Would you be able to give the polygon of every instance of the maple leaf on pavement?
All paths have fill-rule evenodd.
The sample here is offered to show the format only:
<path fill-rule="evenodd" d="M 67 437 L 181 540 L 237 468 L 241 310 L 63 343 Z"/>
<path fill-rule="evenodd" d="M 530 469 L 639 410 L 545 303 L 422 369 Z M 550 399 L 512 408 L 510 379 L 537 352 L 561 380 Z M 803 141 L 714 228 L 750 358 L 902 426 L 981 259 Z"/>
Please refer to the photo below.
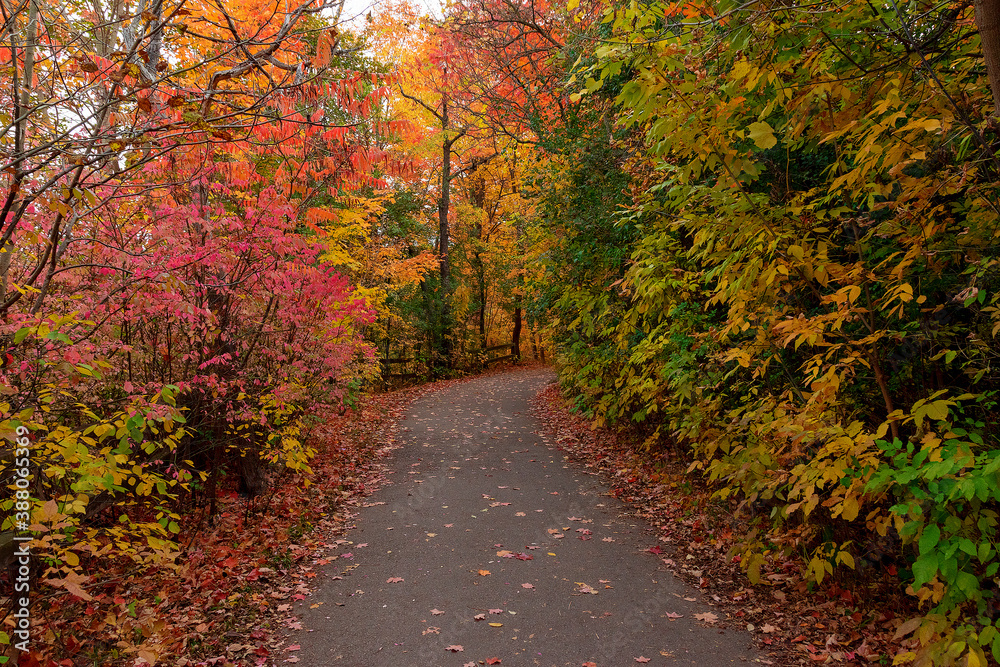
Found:
<path fill-rule="evenodd" d="M 431 614 L 436 615 L 442 615 L 446 612 L 436 609 L 436 608 L 431 610 Z"/>
<path fill-rule="evenodd" d="M 644 656 L 640 656 L 636 658 L 635 657 L 635 662 L 638 663 L 648 663 L 650 662 L 650 658 L 642 657 Z"/>
<path fill-rule="evenodd" d="M 450 645 L 446 647 L 445 648 L 446 651 L 455 652 L 462 652 L 464 651 L 464 647 L 460 645 Z"/>
<path fill-rule="evenodd" d="M 697 613 L 694 615 L 696 619 L 702 621 L 706 623 L 713 624 L 718 621 L 718 616 L 712 612 L 706 612 L 702 613 Z"/>
<path fill-rule="evenodd" d="M 495 657 L 487 659 L 486 664 L 489 665 L 498 665 L 502 663 L 501 659 L 497 657 Z"/>
<path fill-rule="evenodd" d="M 399 583 L 404 581 L 404 578 L 400 577 L 391 577 L 386 580 L 386 583 Z"/>

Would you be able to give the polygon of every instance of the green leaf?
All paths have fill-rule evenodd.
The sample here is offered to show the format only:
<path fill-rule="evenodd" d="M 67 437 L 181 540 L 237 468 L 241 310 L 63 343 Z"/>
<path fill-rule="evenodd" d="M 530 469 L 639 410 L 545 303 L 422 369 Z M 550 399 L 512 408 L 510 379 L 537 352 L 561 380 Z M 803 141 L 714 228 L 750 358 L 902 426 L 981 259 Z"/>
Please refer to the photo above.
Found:
<path fill-rule="evenodd" d="M 967 554 L 971 556 L 977 556 L 977 549 L 974 543 L 970 539 L 966 538 L 961 538 L 959 541 L 959 549 Z"/>
<path fill-rule="evenodd" d="M 922 555 L 932 550 L 938 543 L 940 539 L 940 530 L 936 524 L 932 524 L 925 527 L 922 535 L 919 541 L 919 549 Z"/>
<path fill-rule="evenodd" d="M 20 329 L 15 333 L 14 338 L 14 344 L 16 345 L 21 343 L 31 332 L 33 328 L 25 327 Z"/>
<path fill-rule="evenodd" d="M 921 556 L 913 565 L 912 569 L 914 577 L 914 589 L 918 588 L 932 579 L 937 574 L 938 568 L 938 554 L 933 552 Z"/>
<path fill-rule="evenodd" d="M 749 138 L 754 141 L 757 147 L 765 150 L 771 148 L 777 144 L 777 140 L 773 133 L 773 130 L 769 124 L 765 122 L 756 122 L 749 125 L 748 129 L 749 133 Z"/>
<path fill-rule="evenodd" d="M 956 587 L 965 594 L 970 599 L 978 597 L 980 589 L 979 581 L 977 577 L 967 572 L 959 572 L 956 578 Z"/>
<path fill-rule="evenodd" d="M 71 339 L 63 332 L 54 331 L 49 333 L 46 337 L 46 339 L 51 340 L 62 342 L 68 344 L 72 343 Z"/>

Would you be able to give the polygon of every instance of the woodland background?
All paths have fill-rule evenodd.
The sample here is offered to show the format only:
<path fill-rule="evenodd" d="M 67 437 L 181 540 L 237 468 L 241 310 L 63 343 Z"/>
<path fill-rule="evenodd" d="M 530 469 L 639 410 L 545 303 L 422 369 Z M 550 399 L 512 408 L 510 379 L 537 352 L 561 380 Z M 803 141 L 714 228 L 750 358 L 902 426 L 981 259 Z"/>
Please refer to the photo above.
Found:
<path fill-rule="evenodd" d="M 354 446 L 330 427 L 371 393 L 394 384 L 474 373 L 501 356 L 554 360 L 566 395 L 581 415 L 640 434 L 638 451 L 649 463 L 679 459 L 737 511 L 744 527 L 734 552 L 751 584 L 791 561 L 808 590 L 880 577 L 913 599 L 893 663 L 981 665 L 1000 658 L 998 571 L 1000 288 L 1000 4 L 995 0 L 792 3 L 458 0 L 433 17 L 399 2 L 348 21 L 340 4 L 262 0 L 96 0 L 90 3 L 0 0 L 0 179 L 0 423 L 4 484 L 14 480 L 14 429 L 31 429 L 31 517 L 41 661 L 157 663 L 199 651 L 205 618 L 180 616 L 156 587 L 123 588 L 122 578 L 159 572 L 204 592 L 207 609 L 226 604 L 196 572 L 207 534 L 246 507 L 242 532 L 226 533 L 233 550 L 259 516 L 278 510 L 257 500 L 283 485 L 308 486 L 329 461 L 324 490 L 347 495 L 358 488 L 351 473 L 378 445 Z M 10 563 L 18 499 L 4 496 L 0 555 Z"/>

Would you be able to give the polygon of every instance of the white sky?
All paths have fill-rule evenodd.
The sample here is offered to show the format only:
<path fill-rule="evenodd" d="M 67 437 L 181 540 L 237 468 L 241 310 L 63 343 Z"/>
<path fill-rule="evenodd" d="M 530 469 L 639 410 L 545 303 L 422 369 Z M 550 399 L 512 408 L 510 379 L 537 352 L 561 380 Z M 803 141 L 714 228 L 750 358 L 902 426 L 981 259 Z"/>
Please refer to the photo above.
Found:
<path fill-rule="evenodd" d="M 384 4 L 384 0 L 346 0 L 341 20 L 348 21 L 355 18 L 364 20 L 365 15 L 375 7 Z M 417 7 L 422 7 L 429 13 L 436 16 L 441 16 L 441 2 L 438 0 L 411 0 Z"/>

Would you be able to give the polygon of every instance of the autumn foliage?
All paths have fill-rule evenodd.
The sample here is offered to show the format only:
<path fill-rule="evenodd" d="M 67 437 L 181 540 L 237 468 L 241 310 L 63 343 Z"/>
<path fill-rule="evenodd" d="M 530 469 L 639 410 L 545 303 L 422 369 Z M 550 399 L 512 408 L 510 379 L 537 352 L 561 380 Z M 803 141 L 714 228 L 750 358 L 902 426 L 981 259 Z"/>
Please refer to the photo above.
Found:
<path fill-rule="evenodd" d="M 0 557 L 10 563 L 15 532 L 31 530 L 40 590 L 89 602 L 107 582 L 95 572 L 174 568 L 189 525 L 208 525 L 239 492 L 249 507 L 284 474 L 311 485 L 313 460 L 327 460 L 316 425 L 356 404 L 360 393 L 398 383 L 465 373 L 554 349 L 563 390 L 577 410 L 603 425 L 631 427 L 649 460 L 676 457 L 736 508 L 745 529 L 735 556 L 751 584 L 761 584 L 778 564 L 796 563 L 803 586 L 867 585 L 878 570 L 914 602 L 894 663 L 979 665 L 1000 658 L 997 411 L 1000 316 L 996 244 L 1000 228 L 996 66 L 1000 40 L 986 3 L 812 4 L 461 0 L 433 18 L 402 2 L 344 26 L 338 5 L 274 2 L 36 3 L 4 4 L 0 221 L 0 428 L 12 444 L 19 426 L 31 430 L 32 486 L 27 510 L 4 496 Z M 144 590 L 136 608 L 112 596 L 122 636 L 105 641 L 92 658 L 150 662 L 189 650 Z M 43 657 L 62 660 L 80 649 L 49 638 Z M 5 484 L 13 484 L 13 444 L 1 449 Z M 177 570 L 194 587 L 200 574 Z"/>

